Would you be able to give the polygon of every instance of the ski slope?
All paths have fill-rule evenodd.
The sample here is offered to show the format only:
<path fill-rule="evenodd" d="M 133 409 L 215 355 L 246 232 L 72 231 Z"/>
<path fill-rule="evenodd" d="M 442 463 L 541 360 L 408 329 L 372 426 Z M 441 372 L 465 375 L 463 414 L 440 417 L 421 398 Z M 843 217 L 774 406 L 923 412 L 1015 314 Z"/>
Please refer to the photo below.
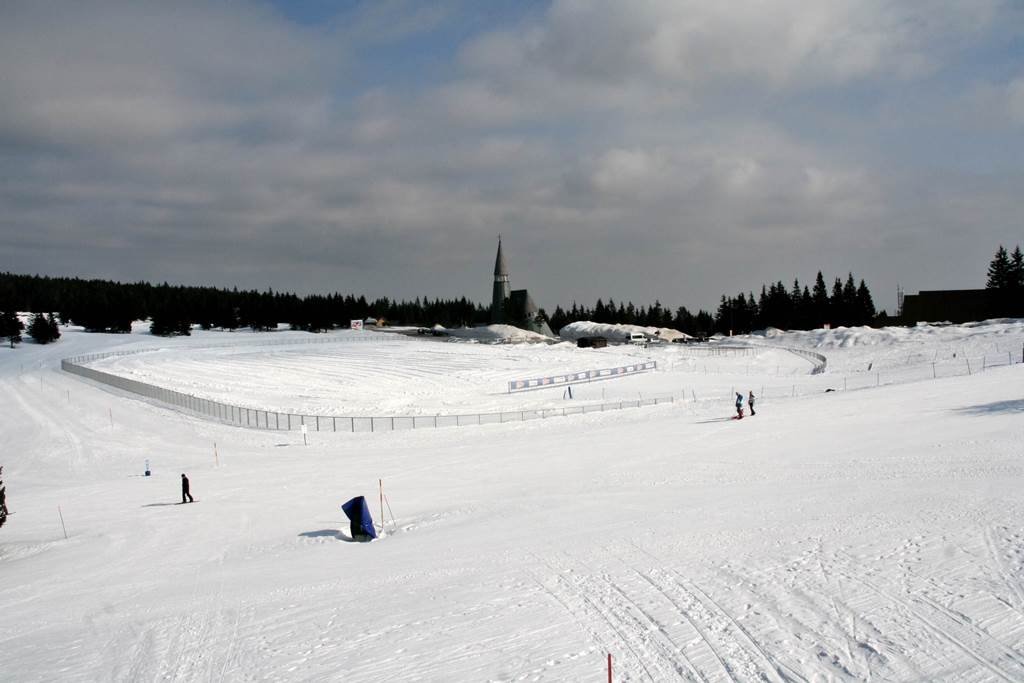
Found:
<path fill-rule="evenodd" d="M 987 325 L 773 334 L 751 340 L 817 349 L 830 359 L 825 376 L 809 377 L 809 362 L 774 348 L 718 357 L 680 345 L 644 349 L 472 344 L 421 340 L 289 345 L 310 335 L 200 332 L 187 339 L 156 339 L 145 335 L 89 335 L 67 328 L 58 344 L 0 349 L 2 462 L 11 516 L 0 532 L 0 679 L 16 681 L 197 680 L 490 681 L 606 680 L 606 655 L 613 654 L 615 681 L 1024 680 L 1023 364 L 991 366 L 1024 341 L 1021 321 L 995 321 Z M 658 360 L 659 372 L 579 387 L 578 400 L 665 391 L 681 397 L 672 405 L 511 424 L 407 432 L 312 434 L 304 447 L 301 435 L 226 427 L 125 396 L 59 372 L 60 357 L 143 347 L 153 351 L 104 361 L 105 370 L 272 407 L 377 413 L 564 401 L 561 390 L 502 395 L 508 376 L 563 371 L 641 355 Z M 354 495 L 366 495 L 379 518 L 378 479 L 394 512 L 379 542 L 350 544 L 340 504 Z M 754 417 L 732 422 L 731 389 L 769 388 Z M 843 392 L 840 381 L 870 364 L 890 371 L 894 381 Z M 198 504 L 178 506 L 180 473 L 188 472 Z M 984 371 L 953 375 L 962 358 L 992 357 Z M 931 363 L 948 356 L 950 374 L 931 380 Z M 898 375 L 910 367 L 928 367 L 928 376 Z M 147 458 L 154 476 L 140 476 Z"/>

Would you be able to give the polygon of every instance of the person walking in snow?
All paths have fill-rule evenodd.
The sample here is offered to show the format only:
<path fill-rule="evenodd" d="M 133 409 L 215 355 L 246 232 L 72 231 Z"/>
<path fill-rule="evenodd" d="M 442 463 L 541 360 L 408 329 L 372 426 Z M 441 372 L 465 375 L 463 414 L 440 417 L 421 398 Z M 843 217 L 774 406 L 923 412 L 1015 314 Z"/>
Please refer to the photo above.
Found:
<path fill-rule="evenodd" d="M 182 486 L 182 503 L 191 502 L 195 502 L 189 490 L 189 480 L 183 472 L 181 476 Z"/>
<path fill-rule="evenodd" d="M 749 393 L 747 401 L 751 416 L 757 415 L 754 409 L 755 403 L 755 396 L 751 390 Z"/>
<path fill-rule="evenodd" d="M 743 415 L 743 410 L 742 406 L 743 402 L 743 396 L 740 392 L 736 392 L 736 400 L 735 405 L 737 413 L 737 419 L 742 419 Z"/>

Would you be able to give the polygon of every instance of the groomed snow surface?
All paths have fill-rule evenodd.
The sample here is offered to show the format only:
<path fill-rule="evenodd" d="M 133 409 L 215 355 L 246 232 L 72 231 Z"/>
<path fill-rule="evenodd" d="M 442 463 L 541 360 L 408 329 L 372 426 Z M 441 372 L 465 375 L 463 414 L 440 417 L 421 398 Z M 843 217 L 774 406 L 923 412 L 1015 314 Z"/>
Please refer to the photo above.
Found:
<path fill-rule="evenodd" d="M 580 350 L 568 343 L 492 345 L 429 339 L 318 337 L 297 333 L 198 332 L 186 339 L 86 334 L 69 327 L 54 345 L 0 349 L 2 461 L 10 517 L 0 532 L 0 679 L 13 681 L 96 680 L 602 681 L 611 652 L 615 681 L 1024 680 L 1024 374 L 1022 321 L 994 321 L 971 326 L 762 334 L 738 341 L 812 349 L 829 357 L 826 374 L 810 377 L 810 362 L 776 347 L 725 353 L 679 344 Z M 569 404 L 561 388 L 508 395 L 507 380 L 655 359 L 658 372 L 575 387 L 574 402 L 657 394 L 677 397 L 670 405 L 489 426 L 374 433 L 312 433 L 253 431 L 206 421 L 61 373 L 60 357 L 131 349 L 152 351 L 98 361 L 99 369 L 238 404 L 328 414 L 422 414 Z M 340 504 L 365 494 L 379 523 L 378 479 L 392 509 L 380 541 L 351 543 Z M 760 393 L 756 416 L 732 421 L 732 390 Z M 197 504 L 179 505 L 181 472 L 188 473 Z"/>

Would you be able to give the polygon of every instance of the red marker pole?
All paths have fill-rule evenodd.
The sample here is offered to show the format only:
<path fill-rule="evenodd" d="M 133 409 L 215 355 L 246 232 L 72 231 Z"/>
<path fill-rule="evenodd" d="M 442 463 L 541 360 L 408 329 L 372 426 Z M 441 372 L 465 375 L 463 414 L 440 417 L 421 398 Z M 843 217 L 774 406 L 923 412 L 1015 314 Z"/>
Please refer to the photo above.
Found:
<path fill-rule="evenodd" d="M 609 652 L 607 656 L 608 678 L 608 683 L 612 683 L 612 656 Z"/>

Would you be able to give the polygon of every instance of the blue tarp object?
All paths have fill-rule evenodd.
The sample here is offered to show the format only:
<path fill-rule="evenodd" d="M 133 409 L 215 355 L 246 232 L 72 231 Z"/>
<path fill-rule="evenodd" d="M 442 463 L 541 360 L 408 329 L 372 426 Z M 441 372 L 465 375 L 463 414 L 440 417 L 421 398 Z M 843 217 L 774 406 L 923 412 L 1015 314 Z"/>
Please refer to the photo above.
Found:
<path fill-rule="evenodd" d="M 350 528 L 353 539 L 360 535 L 368 536 L 371 538 L 377 538 L 377 536 L 372 518 L 370 514 L 369 508 L 364 496 L 358 496 L 343 504 L 341 508 L 350 521 Z"/>

